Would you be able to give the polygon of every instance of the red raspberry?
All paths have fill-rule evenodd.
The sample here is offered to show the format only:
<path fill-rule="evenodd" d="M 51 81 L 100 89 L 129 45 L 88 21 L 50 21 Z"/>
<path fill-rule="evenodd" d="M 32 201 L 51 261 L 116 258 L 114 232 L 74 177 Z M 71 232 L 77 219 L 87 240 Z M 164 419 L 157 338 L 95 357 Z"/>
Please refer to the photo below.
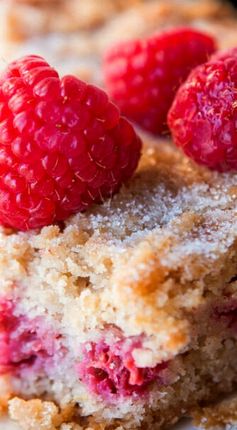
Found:
<path fill-rule="evenodd" d="M 237 131 L 236 127 L 237 121 L 237 56 L 233 56 L 221 53 L 207 63 L 200 66 L 193 70 L 188 78 L 178 91 L 168 115 L 168 123 L 172 133 L 175 143 L 182 148 L 185 153 L 197 162 L 207 166 L 211 169 L 222 171 L 237 169 Z"/>
<path fill-rule="evenodd" d="M 176 91 L 178 87 L 187 77 L 190 71 L 196 66 L 206 61 L 210 55 L 214 52 L 216 47 L 214 39 L 210 36 L 196 30 L 187 28 L 181 28 L 153 36 L 145 40 L 137 40 L 121 44 L 111 49 L 105 57 L 104 68 L 104 75 L 107 88 L 111 96 L 116 102 L 126 116 L 137 123 L 144 128 L 153 133 L 158 134 L 167 130 L 167 113 L 172 103 Z"/>
<path fill-rule="evenodd" d="M 33 318 L 28 318 L 24 315 L 15 314 L 15 307 L 11 299 L 0 297 L 0 348 L 1 352 L 0 359 L 0 375 L 12 372 L 19 374 L 21 370 L 25 371 L 32 368 L 43 369 L 45 365 L 49 366 L 52 358 L 56 352 L 63 353 L 57 342 L 58 334 L 53 332 L 50 326 L 39 317 Z"/>
<path fill-rule="evenodd" d="M 138 336 L 119 340 L 112 345 L 108 345 L 103 339 L 97 343 L 92 342 L 84 344 L 82 348 L 82 356 L 80 362 L 76 367 L 80 378 L 87 386 L 91 392 L 99 395 L 103 398 L 111 403 L 117 402 L 119 398 L 129 396 L 140 396 L 145 393 L 150 384 L 155 383 L 161 385 L 165 384 L 164 376 L 161 372 L 168 367 L 168 361 L 162 362 L 153 367 L 148 367 L 140 368 L 136 366 L 132 353 L 135 348 L 141 347 L 142 343 L 142 339 Z"/>
<path fill-rule="evenodd" d="M 28 56 L 12 63 L 0 78 L 0 224 L 23 230 L 40 227 L 65 219 L 75 212 L 85 210 L 94 202 L 101 202 L 105 197 L 110 196 L 118 190 L 121 184 L 130 178 L 136 168 L 140 154 L 141 143 L 130 124 L 120 116 L 117 108 L 109 101 L 105 92 L 72 76 L 66 76 L 60 79 L 58 73 L 46 63 L 43 58 L 36 56 Z"/>

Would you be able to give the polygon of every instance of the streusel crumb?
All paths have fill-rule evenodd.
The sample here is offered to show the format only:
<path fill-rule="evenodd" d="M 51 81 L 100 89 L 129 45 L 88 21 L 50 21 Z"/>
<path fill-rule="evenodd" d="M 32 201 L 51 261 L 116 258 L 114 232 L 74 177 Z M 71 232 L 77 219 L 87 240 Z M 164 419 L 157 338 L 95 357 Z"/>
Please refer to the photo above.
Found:
<path fill-rule="evenodd" d="M 25 401 L 19 398 L 13 398 L 9 403 L 9 413 L 11 418 L 16 421 L 19 421 L 24 430 L 54 430 L 58 429 L 67 430 L 77 430 L 76 425 L 74 428 L 70 422 L 73 416 L 73 407 L 68 406 L 60 411 L 58 407 L 54 403 L 50 402 L 43 402 L 39 399 L 35 399 L 27 401 Z M 80 430 L 80 427 L 77 429 Z"/>
<path fill-rule="evenodd" d="M 232 397 L 232 398 L 224 400 L 217 404 L 207 407 L 200 408 L 194 411 L 193 412 L 194 425 L 195 425 L 201 428 L 210 429 L 222 429 L 226 427 L 230 429 L 237 424 L 237 397 Z"/>

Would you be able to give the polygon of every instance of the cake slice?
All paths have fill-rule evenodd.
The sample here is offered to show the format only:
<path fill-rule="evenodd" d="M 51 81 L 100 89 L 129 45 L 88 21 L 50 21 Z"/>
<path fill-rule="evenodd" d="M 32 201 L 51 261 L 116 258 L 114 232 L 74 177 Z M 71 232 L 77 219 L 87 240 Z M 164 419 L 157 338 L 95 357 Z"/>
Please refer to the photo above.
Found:
<path fill-rule="evenodd" d="M 2 382 L 2 401 L 17 396 L 30 402 L 16 399 L 9 401 L 12 417 L 19 420 L 25 429 L 56 429 L 64 422 L 75 422 L 83 428 L 129 429 L 146 428 L 161 428 L 176 421 L 201 404 L 215 400 L 221 395 L 232 391 L 237 381 L 236 339 L 237 325 L 237 220 L 236 215 L 237 175 L 213 173 L 196 166 L 170 145 L 145 138 L 145 147 L 139 168 L 134 178 L 110 201 L 69 219 L 64 228 L 49 226 L 38 232 L 15 233 L 2 227 L 0 239 L 1 285 L 1 350 L 0 367 Z M 51 402 L 55 402 L 62 411 L 62 416 L 58 410 Z"/>
<path fill-rule="evenodd" d="M 57 225 L 51 225 L 38 231 L 18 232 L 2 226 L 0 238 L 0 337 L 1 410 L 9 406 L 10 415 L 26 430 L 137 429 L 161 429 L 205 405 L 234 390 L 237 380 L 236 339 L 237 323 L 237 175 L 213 173 L 197 166 L 180 153 L 168 140 L 154 139 L 143 135 L 144 147 L 140 165 L 133 179 L 113 198 Z M 27 28 L 26 41 L 11 44 L 12 52 L 7 50 L 7 60 L 16 50 L 44 52 L 63 68 L 68 61 L 70 72 L 82 62 L 88 70 L 88 77 L 100 82 L 98 70 L 98 56 L 111 41 L 121 37 L 121 28 L 125 37 L 150 33 L 155 27 L 166 26 L 166 19 L 173 23 L 191 23 L 217 34 L 223 46 L 231 46 L 236 43 L 236 20 L 227 9 L 215 2 L 198 2 L 198 8 L 175 2 L 175 8 L 162 2 L 150 1 L 135 10 L 128 10 L 109 21 L 95 29 L 89 35 L 85 30 L 67 35 L 53 35 L 46 32 L 57 30 L 53 7 L 53 20 L 32 29 L 25 25 L 26 15 L 18 13 L 21 7 L 29 8 L 28 2 L 1 2 L 8 14 L 4 22 L 9 30 L 12 16 L 17 24 L 15 30 Z M 51 3 L 44 8 L 36 1 L 33 8 L 37 9 L 44 21 Z M 28 35 L 45 33 L 46 35 L 26 42 Z M 68 15 L 62 14 L 68 25 Z M 6 41 L 12 38 L 5 32 Z M 60 2 L 60 7 L 65 7 L 65 2 Z"/>

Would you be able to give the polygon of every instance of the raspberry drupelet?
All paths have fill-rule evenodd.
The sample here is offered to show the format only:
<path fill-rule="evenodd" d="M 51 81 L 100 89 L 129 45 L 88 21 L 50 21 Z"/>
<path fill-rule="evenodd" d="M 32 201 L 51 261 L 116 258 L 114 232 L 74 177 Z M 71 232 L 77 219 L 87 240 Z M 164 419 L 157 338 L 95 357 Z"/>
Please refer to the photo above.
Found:
<path fill-rule="evenodd" d="M 181 28 L 154 35 L 144 40 L 133 40 L 114 47 L 109 51 L 105 57 L 104 66 L 104 72 L 105 82 L 109 93 L 127 117 L 134 121 L 142 127 L 155 134 L 158 133 L 167 132 L 167 113 L 171 105 L 177 89 L 182 82 L 186 79 L 190 71 L 196 66 L 206 61 L 216 48 L 215 40 L 211 36 L 196 30 L 189 28 Z"/>
<path fill-rule="evenodd" d="M 172 106 L 168 115 L 168 121 L 175 143 L 190 157 L 198 163 L 219 171 L 237 170 L 237 132 L 236 128 L 237 114 L 237 94 L 236 90 L 237 82 L 237 60 L 236 49 L 219 53 L 208 62 L 198 67 L 193 71 L 185 82 L 178 91 Z"/>
<path fill-rule="evenodd" d="M 68 218 L 71 214 L 87 209 L 93 202 L 100 202 L 116 193 L 121 185 L 131 177 L 137 165 L 140 155 L 141 142 L 130 124 L 121 117 L 116 106 L 110 102 L 105 92 L 95 86 L 87 84 L 73 76 L 64 76 L 61 80 L 58 74 L 43 58 L 32 55 L 20 59 L 10 64 L 0 78 L 0 224 L 23 230 L 41 227 Z"/>

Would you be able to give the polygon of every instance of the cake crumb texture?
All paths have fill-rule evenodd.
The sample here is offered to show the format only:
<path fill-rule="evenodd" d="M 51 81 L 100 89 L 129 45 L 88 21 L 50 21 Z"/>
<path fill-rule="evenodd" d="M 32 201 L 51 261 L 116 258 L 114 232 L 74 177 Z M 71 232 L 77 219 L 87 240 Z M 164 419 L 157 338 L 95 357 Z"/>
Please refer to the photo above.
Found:
<path fill-rule="evenodd" d="M 9 413 L 11 418 L 16 421 L 20 422 L 20 425 L 26 430 L 54 430 L 58 429 L 63 430 L 80 430 L 82 427 L 70 423 L 73 416 L 73 408 L 69 406 L 66 408 L 60 411 L 58 407 L 52 402 L 44 402 L 39 399 L 35 399 L 27 401 L 19 398 L 13 398 L 9 403 Z"/>
<path fill-rule="evenodd" d="M 216 429 L 231 428 L 237 424 L 237 396 L 232 396 L 231 398 L 223 400 L 216 404 L 211 406 L 201 408 L 197 408 L 197 409 L 193 411 L 193 424 L 201 428 L 210 429 Z"/>
<path fill-rule="evenodd" d="M 95 423 L 91 418 L 91 423 L 83 425 L 73 422 L 72 423 L 74 409 L 70 407 L 61 410 L 52 402 L 43 401 L 39 399 L 35 399 L 26 401 L 19 398 L 13 398 L 9 403 L 9 415 L 11 419 L 19 423 L 23 430 L 96 430 L 121 430 L 125 429 L 121 425 L 110 426 L 100 423 Z"/>

